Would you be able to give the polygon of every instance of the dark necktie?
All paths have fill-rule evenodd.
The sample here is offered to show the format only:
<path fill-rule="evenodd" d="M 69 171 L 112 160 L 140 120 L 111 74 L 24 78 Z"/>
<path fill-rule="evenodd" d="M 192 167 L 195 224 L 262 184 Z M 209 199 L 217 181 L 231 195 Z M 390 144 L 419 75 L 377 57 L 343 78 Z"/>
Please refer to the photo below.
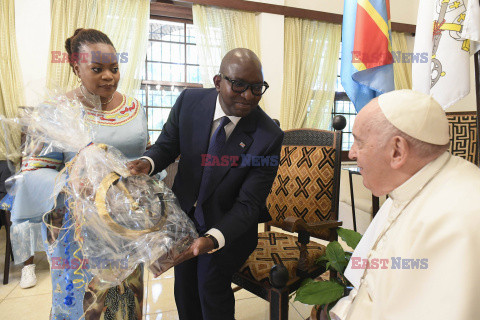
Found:
<path fill-rule="evenodd" d="M 204 214 L 202 208 L 202 204 L 209 181 L 214 168 L 213 166 L 204 166 L 202 178 L 200 186 L 199 193 L 197 200 L 197 205 L 194 214 L 194 216 L 198 224 L 200 232 L 206 232 Z M 221 118 L 220 124 L 211 137 L 207 153 L 210 156 L 218 157 L 222 148 L 225 144 L 226 138 L 225 126 L 230 123 L 230 119 L 226 116 Z"/>

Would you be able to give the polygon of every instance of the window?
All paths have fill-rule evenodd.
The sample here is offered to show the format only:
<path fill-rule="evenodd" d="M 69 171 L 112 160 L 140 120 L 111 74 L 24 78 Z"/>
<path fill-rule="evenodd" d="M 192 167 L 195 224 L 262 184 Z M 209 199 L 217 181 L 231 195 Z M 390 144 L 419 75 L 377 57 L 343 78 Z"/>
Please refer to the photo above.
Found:
<path fill-rule="evenodd" d="M 348 97 L 341 83 L 340 73 L 341 67 L 341 50 L 340 48 L 338 67 L 337 71 L 336 90 L 335 96 L 334 109 L 332 113 L 332 119 L 337 115 L 342 115 L 346 118 L 347 122 L 345 129 L 343 130 L 342 141 L 342 160 L 347 160 L 348 158 L 347 154 L 351 147 L 353 143 L 353 139 L 352 130 L 354 120 L 357 113 L 355 109 L 353 104 Z"/>
<path fill-rule="evenodd" d="M 146 109 L 150 139 L 152 143 L 157 139 L 168 117 L 173 105 L 183 89 L 187 88 L 202 87 L 200 83 L 200 73 L 193 25 L 185 22 L 177 22 L 162 20 L 150 20 L 148 44 L 145 65 L 142 71 L 142 84 L 136 95 L 137 99 L 143 104 Z"/>

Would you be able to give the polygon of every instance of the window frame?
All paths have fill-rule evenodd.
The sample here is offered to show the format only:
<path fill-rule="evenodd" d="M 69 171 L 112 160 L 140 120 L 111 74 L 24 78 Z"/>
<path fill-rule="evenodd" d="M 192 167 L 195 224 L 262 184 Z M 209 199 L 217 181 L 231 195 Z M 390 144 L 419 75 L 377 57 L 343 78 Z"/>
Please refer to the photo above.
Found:
<path fill-rule="evenodd" d="M 332 112 L 332 120 L 333 122 L 333 118 L 337 115 L 353 115 L 356 117 L 357 113 L 354 114 L 350 113 L 341 112 L 337 112 L 337 101 L 343 101 L 352 102 L 345 91 L 335 91 L 334 104 Z M 349 155 L 349 150 L 341 150 L 341 161 L 343 162 L 354 161 L 350 159 L 349 160 L 348 153 Z M 339 71 L 337 75 L 338 80 L 342 81 L 341 80 L 340 69 L 341 71 L 341 54 L 339 54 L 339 58 L 338 63 L 339 64 L 338 69 Z M 349 131 L 343 131 L 342 134 L 342 148 L 343 146 L 343 135 L 346 134 L 351 134 L 351 132 Z M 335 89 L 338 90 L 338 88 Z M 347 124 L 348 126 L 348 121 Z"/>
<path fill-rule="evenodd" d="M 160 62 L 155 60 L 149 60 L 146 54 L 144 63 L 145 79 L 141 80 L 140 90 L 144 90 L 145 96 L 143 106 L 145 110 L 147 121 L 147 131 L 150 137 L 152 132 L 157 132 L 160 134 L 163 128 L 151 128 L 149 122 L 149 109 L 171 109 L 171 107 L 167 107 L 157 106 L 149 103 L 150 90 L 154 90 L 158 91 L 158 88 L 171 88 L 171 90 L 177 89 L 180 91 L 191 88 L 203 88 L 203 84 L 199 83 L 155 80 L 148 79 L 148 69 L 149 63 L 155 63 Z M 183 42 L 173 41 L 157 40 L 148 38 L 148 42 L 177 43 L 184 46 L 184 60 L 181 65 L 184 65 L 184 70 L 185 80 L 187 80 L 187 68 L 190 66 L 199 66 L 195 64 L 187 63 L 187 46 L 192 44 L 187 41 L 187 24 L 193 24 L 193 20 L 189 19 L 183 19 L 166 17 L 154 16 L 150 15 L 150 20 L 164 21 L 182 23 L 184 28 L 184 33 Z M 177 64 L 172 62 L 164 62 L 167 64 Z M 157 89 L 153 89 L 154 86 Z M 150 142 L 154 144 L 154 141 Z"/>

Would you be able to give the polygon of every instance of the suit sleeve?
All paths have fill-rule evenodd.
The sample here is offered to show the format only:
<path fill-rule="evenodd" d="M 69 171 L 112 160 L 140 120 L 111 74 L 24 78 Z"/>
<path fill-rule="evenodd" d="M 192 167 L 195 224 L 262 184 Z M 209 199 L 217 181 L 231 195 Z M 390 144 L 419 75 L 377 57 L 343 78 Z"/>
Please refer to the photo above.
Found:
<path fill-rule="evenodd" d="M 277 172 L 278 168 L 278 162 L 276 165 L 253 167 L 247 175 L 242 185 L 238 196 L 231 210 L 224 216 L 222 220 L 213 227 L 221 231 L 225 238 L 225 244 L 227 245 L 238 238 L 254 225 L 258 223 L 260 212 L 264 206 Z M 280 134 L 276 135 L 272 142 L 262 156 L 273 157 L 279 158 L 283 137 L 283 131 Z"/>
<path fill-rule="evenodd" d="M 154 145 L 152 145 L 144 155 L 151 158 L 154 162 L 154 169 L 151 175 L 155 174 L 163 170 L 179 156 L 180 152 L 179 122 L 179 119 L 182 105 L 186 90 L 184 90 L 178 98 L 174 105 L 164 126 L 160 135 Z"/>

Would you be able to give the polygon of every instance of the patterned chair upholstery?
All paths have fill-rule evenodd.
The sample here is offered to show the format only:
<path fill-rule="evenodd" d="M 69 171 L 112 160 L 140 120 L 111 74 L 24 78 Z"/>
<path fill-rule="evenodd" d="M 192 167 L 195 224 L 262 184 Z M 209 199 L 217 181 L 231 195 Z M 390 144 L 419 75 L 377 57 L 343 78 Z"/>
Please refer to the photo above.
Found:
<path fill-rule="evenodd" d="M 477 116 L 476 112 L 451 112 L 447 114 L 449 124 L 449 130 L 451 142 L 449 150 L 452 154 L 463 158 L 479 166 L 480 162 L 478 150 L 478 131 L 476 120 Z"/>
<path fill-rule="evenodd" d="M 337 239 L 335 229 L 342 224 L 337 220 L 340 176 L 341 131 L 329 131 L 309 129 L 286 130 L 281 153 L 278 172 L 267 200 L 267 208 L 272 218 L 265 232 L 259 233 L 259 241 L 257 247 L 238 273 L 234 277 L 233 282 L 270 302 L 270 319 L 288 319 L 288 296 L 299 287 L 304 278 L 318 276 L 325 271 L 313 262 L 325 252 L 325 246 L 310 241 L 310 236 L 330 241 Z M 289 232 L 296 232 L 298 237 L 281 232 L 270 231 L 271 225 Z"/>

